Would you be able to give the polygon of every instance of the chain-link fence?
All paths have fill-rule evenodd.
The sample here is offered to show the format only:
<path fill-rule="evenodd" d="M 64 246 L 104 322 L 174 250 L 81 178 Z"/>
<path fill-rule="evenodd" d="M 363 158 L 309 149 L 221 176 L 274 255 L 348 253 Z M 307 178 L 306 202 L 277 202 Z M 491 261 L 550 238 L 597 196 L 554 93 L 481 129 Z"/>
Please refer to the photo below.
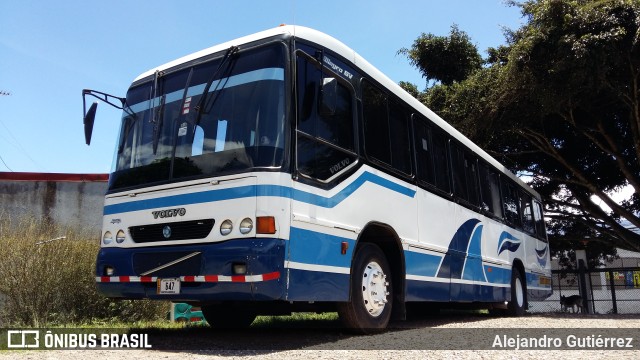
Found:
<path fill-rule="evenodd" d="M 580 312 L 595 314 L 640 314 L 640 267 L 633 268 L 598 269 L 588 270 L 554 270 L 552 275 L 553 295 L 543 301 L 529 301 L 529 313 L 570 312 Z M 560 303 L 564 296 L 564 302 Z"/>

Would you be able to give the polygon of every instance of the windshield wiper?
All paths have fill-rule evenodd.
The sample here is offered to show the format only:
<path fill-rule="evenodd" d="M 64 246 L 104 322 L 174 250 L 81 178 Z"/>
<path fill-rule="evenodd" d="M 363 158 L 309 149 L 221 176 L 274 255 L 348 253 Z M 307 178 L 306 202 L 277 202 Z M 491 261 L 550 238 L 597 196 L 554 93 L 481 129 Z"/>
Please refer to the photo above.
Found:
<path fill-rule="evenodd" d="M 232 63 L 231 59 L 240 49 L 236 46 L 231 46 L 226 52 L 220 63 L 215 71 L 209 79 L 206 84 L 199 101 L 195 108 L 197 114 L 196 119 L 193 123 L 194 127 L 199 124 L 202 114 L 208 113 L 207 109 L 211 109 L 215 103 L 220 93 L 215 94 L 211 101 L 208 101 L 209 96 L 208 95 L 210 89 L 215 79 L 225 70 L 227 70 Z M 223 81 L 219 81 L 212 92 L 217 92 L 223 89 L 228 81 L 228 77 L 222 86 L 220 86 Z"/>
<path fill-rule="evenodd" d="M 166 96 L 164 93 L 160 98 L 160 103 L 157 110 L 154 103 L 158 93 L 158 81 L 164 74 L 163 72 L 156 70 L 154 74 L 153 90 L 153 94 L 152 98 L 150 102 L 150 107 L 152 107 L 152 113 L 150 121 L 153 125 L 153 155 L 156 155 L 157 151 L 158 144 L 163 122 L 163 113 L 165 102 Z"/>

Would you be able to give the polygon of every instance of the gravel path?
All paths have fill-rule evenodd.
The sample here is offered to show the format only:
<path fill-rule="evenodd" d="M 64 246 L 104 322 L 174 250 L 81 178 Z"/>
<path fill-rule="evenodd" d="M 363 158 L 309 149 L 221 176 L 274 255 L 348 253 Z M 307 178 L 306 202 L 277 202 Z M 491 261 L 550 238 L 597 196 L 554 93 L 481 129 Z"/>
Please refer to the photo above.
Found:
<path fill-rule="evenodd" d="M 143 359 L 152 358 L 172 360 L 226 359 L 337 359 L 344 360 L 368 358 L 377 359 L 492 359 L 538 359 L 542 357 L 576 359 L 640 359 L 640 315 L 597 316 L 562 314 L 549 314 L 516 318 L 496 318 L 480 315 L 456 315 L 438 316 L 394 324 L 391 330 L 381 334 L 369 336 L 354 336 L 343 332 L 339 327 L 318 329 L 258 329 L 247 332 L 217 332 L 206 329 L 194 329 L 161 335 L 163 343 L 170 349 L 178 349 L 187 342 L 189 347 L 204 350 L 160 350 L 155 346 L 156 350 L 61 350 L 39 351 L 0 351 L 0 360 L 15 359 L 51 360 L 56 359 L 86 360 L 103 359 Z M 609 336 L 633 336 L 634 349 L 626 350 L 458 350 L 468 348 L 479 341 L 490 342 L 497 333 L 513 337 L 517 333 L 567 337 L 567 334 L 589 334 L 591 330 Z M 453 350 L 424 350 L 428 348 L 447 348 Z M 425 344 L 425 340 L 436 343 Z"/>

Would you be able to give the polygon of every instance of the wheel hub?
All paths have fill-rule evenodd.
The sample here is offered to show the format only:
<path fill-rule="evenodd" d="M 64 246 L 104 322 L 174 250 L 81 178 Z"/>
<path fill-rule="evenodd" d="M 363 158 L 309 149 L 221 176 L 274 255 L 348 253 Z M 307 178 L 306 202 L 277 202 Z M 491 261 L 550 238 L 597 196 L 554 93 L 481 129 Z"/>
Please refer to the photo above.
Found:
<path fill-rule="evenodd" d="M 363 273 L 362 282 L 362 292 L 365 309 L 371 316 L 376 317 L 382 313 L 388 301 L 386 297 L 390 294 L 387 290 L 389 283 L 386 278 L 387 277 L 382 268 L 377 262 L 373 261 L 366 266 Z"/>

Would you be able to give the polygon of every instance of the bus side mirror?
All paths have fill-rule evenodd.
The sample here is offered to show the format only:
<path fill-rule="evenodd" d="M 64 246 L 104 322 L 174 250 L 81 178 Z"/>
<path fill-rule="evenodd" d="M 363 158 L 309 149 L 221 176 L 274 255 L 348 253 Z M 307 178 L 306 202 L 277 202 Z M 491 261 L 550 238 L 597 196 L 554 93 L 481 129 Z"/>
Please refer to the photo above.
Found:
<path fill-rule="evenodd" d="M 89 109 L 84 116 L 84 126 L 85 140 L 87 145 L 90 145 L 91 138 L 94 124 L 95 116 L 95 115 L 97 108 L 98 102 L 93 102 Z"/>
<path fill-rule="evenodd" d="M 320 115 L 325 116 L 331 116 L 335 115 L 337 104 L 337 80 L 334 78 L 323 78 L 323 82 L 320 95 Z"/>

